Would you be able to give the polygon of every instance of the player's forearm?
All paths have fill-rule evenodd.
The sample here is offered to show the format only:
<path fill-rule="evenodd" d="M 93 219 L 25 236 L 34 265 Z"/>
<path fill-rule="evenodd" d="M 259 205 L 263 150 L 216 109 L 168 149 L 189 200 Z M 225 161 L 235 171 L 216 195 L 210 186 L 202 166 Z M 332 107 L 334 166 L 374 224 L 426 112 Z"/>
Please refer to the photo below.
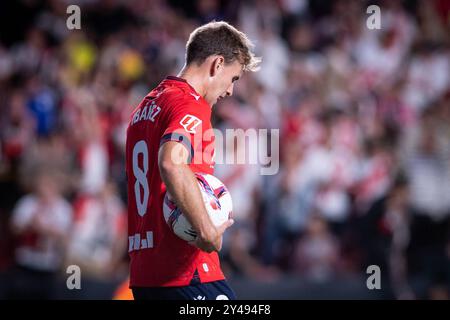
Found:
<path fill-rule="evenodd" d="M 160 166 L 160 173 L 168 191 L 174 199 L 178 206 L 202 239 L 213 240 L 217 232 L 208 215 L 195 177 L 188 165 L 184 164 L 162 163 Z"/>

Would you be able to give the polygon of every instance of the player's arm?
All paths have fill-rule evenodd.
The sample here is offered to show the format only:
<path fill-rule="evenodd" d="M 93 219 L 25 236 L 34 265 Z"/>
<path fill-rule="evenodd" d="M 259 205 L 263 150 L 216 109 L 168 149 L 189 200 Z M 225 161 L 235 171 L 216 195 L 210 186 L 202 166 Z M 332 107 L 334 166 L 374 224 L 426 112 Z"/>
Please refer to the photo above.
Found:
<path fill-rule="evenodd" d="M 223 233 L 228 227 L 232 225 L 233 221 L 229 220 L 217 228 L 213 224 L 206 210 L 195 176 L 188 165 L 189 154 L 187 150 L 181 143 L 173 141 L 169 141 L 162 144 L 159 150 L 158 161 L 159 168 L 162 179 L 165 184 L 167 189 L 181 210 L 198 234 L 195 245 L 205 252 L 220 251 L 222 244 L 222 237 Z"/>

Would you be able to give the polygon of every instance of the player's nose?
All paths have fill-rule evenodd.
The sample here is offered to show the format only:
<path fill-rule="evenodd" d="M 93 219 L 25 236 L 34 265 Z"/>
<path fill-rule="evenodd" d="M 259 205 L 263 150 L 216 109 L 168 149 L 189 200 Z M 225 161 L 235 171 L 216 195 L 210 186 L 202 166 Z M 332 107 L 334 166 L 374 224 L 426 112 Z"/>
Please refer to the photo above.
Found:
<path fill-rule="evenodd" d="M 231 96 L 233 94 L 234 84 L 233 84 L 229 86 L 226 92 L 227 97 L 228 96 Z"/>

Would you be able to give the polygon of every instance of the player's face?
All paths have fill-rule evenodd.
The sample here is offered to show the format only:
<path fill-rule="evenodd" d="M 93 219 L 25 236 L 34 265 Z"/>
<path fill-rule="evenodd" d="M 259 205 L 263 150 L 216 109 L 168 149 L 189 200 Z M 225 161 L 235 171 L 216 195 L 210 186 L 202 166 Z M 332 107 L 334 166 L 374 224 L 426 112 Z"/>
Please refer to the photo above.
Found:
<path fill-rule="evenodd" d="M 221 63 L 218 67 L 214 75 L 211 79 L 211 86 L 206 98 L 210 105 L 214 105 L 221 99 L 227 96 L 231 96 L 233 92 L 234 87 L 234 83 L 240 78 L 242 74 L 243 68 L 242 64 L 237 61 L 235 61 L 229 64 Z"/>

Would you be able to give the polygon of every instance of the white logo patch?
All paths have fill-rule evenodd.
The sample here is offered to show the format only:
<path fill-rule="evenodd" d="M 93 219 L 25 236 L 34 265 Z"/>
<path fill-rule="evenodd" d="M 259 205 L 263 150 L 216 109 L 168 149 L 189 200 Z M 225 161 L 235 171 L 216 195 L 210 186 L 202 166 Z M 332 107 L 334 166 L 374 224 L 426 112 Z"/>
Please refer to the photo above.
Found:
<path fill-rule="evenodd" d="M 202 120 L 192 115 L 187 114 L 181 119 L 180 123 L 183 127 L 188 133 L 196 133 L 195 128 L 202 123 Z"/>

